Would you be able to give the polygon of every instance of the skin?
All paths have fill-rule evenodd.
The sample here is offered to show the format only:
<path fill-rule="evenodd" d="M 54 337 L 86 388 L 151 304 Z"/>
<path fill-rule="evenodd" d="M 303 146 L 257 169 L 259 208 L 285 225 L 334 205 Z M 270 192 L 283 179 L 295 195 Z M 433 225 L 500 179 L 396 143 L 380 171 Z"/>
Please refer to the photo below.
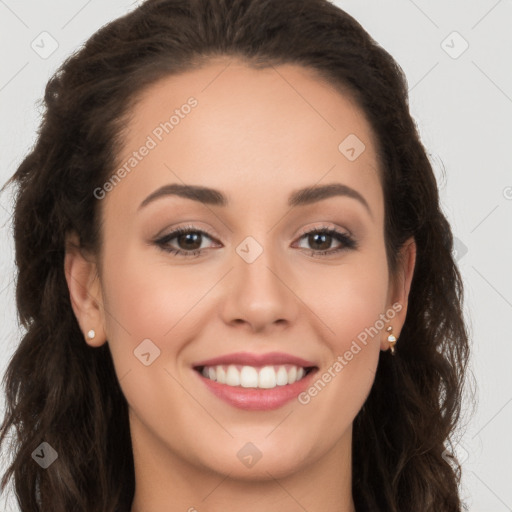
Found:
<path fill-rule="evenodd" d="M 273 411 L 243 411 L 220 400 L 207 389 L 191 367 L 195 361 L 240 351 L 259 353 L 282 351 L 316 362 L 320 375 L 348 350 L 355 339 L 398 302 L 403 308 L 388 322 L 398 339 L 405 317 L 416 252 L 414 240 L 404 246 L 398 275 L 389 276 L 384 241 L 384 203 L 372 130 L 361 110 L 349 99 L 307 69 L 292 64 L 257 71 L 236 60 L 218 59 L 198 70 L 163 79 L 146 90 L 135 107 L 126 135 L 121 163 L 144 143 L 155 128 L 193 95 L 199 104 L 102 199 L 103 241 L 100 258 L 82 253 L 68 244 L 65 267 L 73 308 L 87 343 L 95 348 L 108 341 L 118 378 L 129 405 L 136 480 L 132 512 L 193 511 L 296 511 L 300 506 L 309 511 L 355 511 L 351 490 L 352 423 L 370 391 L 381 351 L 390 349 L 384 326 L 307 405 L 294 400 Z M 201 185 L 218 189 L 229 197 L 229 206 L 215 206 L 176 196 L 164 196 L 139 209 L 140 203 L 160 186 L 172 183 Z M 153 243 L 157 236 L 189 224 L 210 234 L 202 236 L 202 255 L 190 258 L 169 254 Z M 368 203 L 371 213 L 355 198 L 340 195 L 291 209 L 287 204 L 288 195 L 299 188 L 338 182 L 357 190 Z M 344 245 L 332 237 L 322 246 L 301 233 L 325 226 L 353 235 L 359 246 L 328 255 L 312 256 L 311 251 L 334 250 Z M 147 367 L 133 354 L 138 345 L 148 337 L 160 349 L 160 355 Z M 337 148 L 350 133 L 365 143 L 365 150 L 352 162 Z M 235 250 L 250 235 L 264 251 L 249 264 Z M 236 455 L 247 442 L 254 443 L 263 457 L 248 469 Z M 184 250 L 188 248 L 176 238 L 167 245 Z M 85 335 L 92 327 L 97 333 L 92 341 Z"/>

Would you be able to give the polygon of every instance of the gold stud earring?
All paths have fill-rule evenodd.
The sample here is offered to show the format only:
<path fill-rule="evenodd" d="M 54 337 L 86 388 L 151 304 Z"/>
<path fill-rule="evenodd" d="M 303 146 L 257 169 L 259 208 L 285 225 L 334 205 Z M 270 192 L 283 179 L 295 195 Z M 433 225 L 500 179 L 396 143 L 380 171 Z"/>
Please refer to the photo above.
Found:
<path fill-rule="evenodd" d="M 88 338 L 92 340 L 92 338 L 93 340 L 96 334 L 94 330 L 92 329 L 90 330 L 89 330 L 87 334 Z"/>
<path fill-rule="evenodd" d="M 390 346 L 391 355 L 395 355 L 395 349 L 394 347 L 396 343 L 397 339 L 391 332 L 393 328 L 391 327 L 393 326 L 389 326 L 386 330 L 390 333 L 388 336 L 387 341 L 389 342 Z"/>

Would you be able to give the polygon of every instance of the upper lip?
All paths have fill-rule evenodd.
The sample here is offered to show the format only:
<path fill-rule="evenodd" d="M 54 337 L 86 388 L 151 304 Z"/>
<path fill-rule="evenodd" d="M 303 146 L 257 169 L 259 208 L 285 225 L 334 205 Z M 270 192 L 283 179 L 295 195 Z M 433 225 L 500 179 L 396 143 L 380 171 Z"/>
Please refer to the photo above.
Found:
<path fill-rule="evenodd" d="M 261 354 L 242 352 L 238 352 L 219 356 L 211 359 L 197 362 L 193 364 L 194 367 L 213 366 L 227 364 L 236 364 L 250 366 L 259 366 L 285 364 L 290 364 L 306 368 L 316 366 L 313 362 L 304 359 L 293 355 L 281 352 L 272 352 Z"/>

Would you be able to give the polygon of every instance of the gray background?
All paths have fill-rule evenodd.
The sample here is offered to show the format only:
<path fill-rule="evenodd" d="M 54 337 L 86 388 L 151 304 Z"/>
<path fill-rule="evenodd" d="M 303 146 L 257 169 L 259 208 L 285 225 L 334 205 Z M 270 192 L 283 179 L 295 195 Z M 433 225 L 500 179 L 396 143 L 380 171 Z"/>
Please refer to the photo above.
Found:
<path fill-rule="evenodd" d="M 465 284 L 465 311 L 470 330 L 473 353 L 471 367 L 478 385 L 478 403 L 456 450 L 463 461 L 462 495 L 469 502 L 471 512 L 503 512 L 512 510 L 512 445 L 510 438 L 512 423 L 512 337 L 510 333 L 512 314 L 512 168 L 510 150 L 512 142 L 512 2 L 505 0 L 428 1 L 424 0 L 360 1 L 334 2 L 354 16 L 373 37 L 394 56 L 405 71 L 409 84 L 411 112 L 416 121 L 436 172 L 444 209 L 457 239 L 457 257 Z M 135 7 L 139 3 L 127 0 L 44 0 L 0 0 L 0 184 L 8 179 L 34 141 L 40 112 L 37 102 L 42 96 L 46 82 L 62 61 L 102 25 Z M 10 230 L 12 197 L 6 192 L 0 196 L 0 372 L 2 376 L 19 339 L 14 302 L 14 256 Z M 17 511 L 11 495 L 0 498 L 2 510 Z M 0 402 L 2 417 L 4 404 L 2 395 Z M 2 470 L 7 461 L 2 453 Z"/>

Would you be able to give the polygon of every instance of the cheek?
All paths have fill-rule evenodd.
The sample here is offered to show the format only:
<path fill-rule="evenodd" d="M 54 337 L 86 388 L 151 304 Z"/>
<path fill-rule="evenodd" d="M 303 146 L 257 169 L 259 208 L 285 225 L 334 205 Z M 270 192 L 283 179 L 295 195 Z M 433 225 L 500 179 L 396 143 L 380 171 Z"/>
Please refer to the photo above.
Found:
<path fill-rule="evenodd" d="M 371 280 L 369 275 L 357 277 L 353 274 L 347 277 L 336 293 L 331 293 L 331 302 L 326 302 L 322 321 L 330 327 L 323 340 L 329 355 L 322 361 L 322 365 L 310 387 L 299 396 L 299 402 L 313 417 L 311 429 L 317 428 L 325 440 L 326 446 L 334 443 L 353 421 L 366 400 L 373 384 L 380 354 L 383 324 L 382 317 L 385 312 L 386 303 L 387 279 L 376 273 Z"/>
<path fill-rule="evenodd" d="M 181 352 L 196 331 L 194 321 L 198 302 L 211 285 L 211 273 L 191 269 L 185 270 L 185 266 L 172 268 L 161 261 L 155 262 L 156 258 L 145 258 L 143 251 L 126 251 L 122 256 L 112 253 L 105 261 L 110 271 L 104 280 L 107 337 L 115 368 L 125 397 L 138 418 L 152 419 L 157 424 L 172 425 L 182 404 L 189 404 L 190 398 L 170 375 L 181 377 L 175 371 Z M 167 411 L 161 410 L 164 403 Z M 179 436 L 177 430 L 173 435 Z"/>
<path fill-rule="evenodd" d="M 377 249 L 376 252 L 356 255 L 346 264 L 337 267 L 309 273 L 308 283 L 304 283 L 303 294 L 314 311 L 326 327 L 332 349 L 338 352 L 344 351 L 351 342 L 367 329 L 375 325 L 385 311 L 388 293 L 388 272 L 385 256 Z M 382 327 L 381 322 L 377 325 Z"/>
<path fill-rule="evenodd" d="M 362 405 L 372 385 L 380 353 L 380 345 L 385 328 L 386 308 L 388 289 L 388 271 L 384 253 L 376 250 L 364 256 L 358 255 L 358 261 L 341 267 L 326 278 L 314 280 L 317 285 L 324 285 L 320 294 L 320 287 L 311 287 L 308 297 L 312 306 L 325 328 L 324 344 L 329 348 L 329 355 L 327 360 L 322 361 L 323 367 L 318 376 L 321 381 L 311 392 L 310 399 L 321 394 L 323 398 L 315 399 L 317 408 L 325 409 L 325 422 L 329 416 L 329 409 L 335 403 L 344 409 L 345 413 L 337 418 L 342 422 L 354 417 Z M 304 403 L 309 398 L 305 396 Z"/>
<path fill-rule="evenodd" d="M 337 315 L 336 329 L 339 333 L 340 350 L 353 339 L 364 339 L 363 334 L 376 325 L 379 329 L 383 327 L 379 321 L 381 316 L 385 311 L 388 287 L 387 274 L 379 274 L 373 275 L 369 272 L 365 272 L 359 277 L 352 275 L 343 290 L 338 299 L 339 310 L 341 314 Z"/>
<path fill-rule="evenodd" d="M 126 254 L 121 258 L 116 258 L 104 280 L 105 284 L 105 306 L 107 313 L 105 320 L 113 337 L 116 332 L 124 337 L 128 331 L 135 342 L 140 338 L 149 338 L 162 339 L 199 300 L 211 284 L 211 274 L 197 266 L 190 268 L 166 265 L 164 259 L 147 258 L 144 252 L 133 253 L 133 256 Z"/>

